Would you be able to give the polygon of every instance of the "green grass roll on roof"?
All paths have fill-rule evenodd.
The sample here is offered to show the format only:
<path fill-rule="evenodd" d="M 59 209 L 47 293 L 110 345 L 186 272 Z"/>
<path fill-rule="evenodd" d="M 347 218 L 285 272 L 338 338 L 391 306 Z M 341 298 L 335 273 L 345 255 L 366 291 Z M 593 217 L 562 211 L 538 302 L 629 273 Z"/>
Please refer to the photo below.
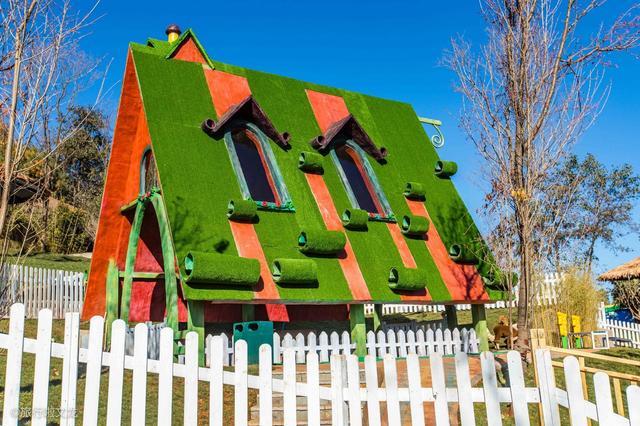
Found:
<path fill-rule="evenodd" d="M 436 162 L 434 171 L 437 177 L 444 178 L 450 177 L 456 174 L 458 167 L 456 162 L 450 161 L 444 161 L 440 160 Z"/>
<path fill-rule="evenodd" d="M 479 261 L 476 255 L 472 252 L 467 247 L 460 244 L 452 244 L 449 249 L 449 255 L 451 259 L 460 264 L 478 264 Z"/>
<path fill-rule="evenodd" d="M 184 267 L 186 274 L 186 282 L 191 283 L 214 284 L 245 286 L 250 287 L 256 285 L 260 277 L 260 265 L 257 259 L 248 258 L 204 252 L 190 251 L 185 258 L 185 263 Z"/>
<path fill-rule="evenodd" d="M 329 255 L 334 255 L 340 252 L 344 249 L 346 242 L 346 237 L 344 233 L 339 231 L 317 230 L 304 230 L 300 232 L 298 239 L 298 244 L 300 251 L 306 254 Z"/>
<path fill-rule="evenodd" d="M 428 274 L 423 270 L 416 268 L 392 267 L 389 273 L 389 287 L 394 290 L 412 291 L 426 289 L 428 278 Z"/>
<path fill-rule="evenodd" d="M 257 206 L 255 202 L 251 200 L 230 200 L 228 204 L 227 215 L 230 220 L 239 221 L 253 221 L 257 214 Z"/>
<path fill-rule="evenodd" d="M 421 216 L 409 215 L 404 215 L 401 224 L 401 230 L 403 234 L 411 236 L 424 236 L 428 231 L 430 224 L 429 220 L 425 217 Z"/>
<path fill-rule="evenodd" d="M 275 282 L 280 284 L 304 286 L 313 285 L 318 283 L 318 271 L 316 262 L 310 259 L 292 259 L 278 258 L 274 260 L 272 267 L 272 276 Z"/>
<path fill-rule="evenodd" d="M 426 192 L 423 184 L 415 182 L 408 182 L 405 187 L 403 194 L 407 198 L 415 200 L 424 200 Z"/>
<path fill-rule="evenodd" d="M 360 209 L 345 209 L 342 215 L 342 223 L 345 228 L 353 230 L 366 230 L 368 226 L 369 215 L 367 211 Z"/>
<path fill-rule="evenodd" d="M 299 169 L 307 173 L 322 174 L 324 170 L 323 167 L 323 156 L 317 153 L 304 151 L 299 154 L 298 165 Z"/>

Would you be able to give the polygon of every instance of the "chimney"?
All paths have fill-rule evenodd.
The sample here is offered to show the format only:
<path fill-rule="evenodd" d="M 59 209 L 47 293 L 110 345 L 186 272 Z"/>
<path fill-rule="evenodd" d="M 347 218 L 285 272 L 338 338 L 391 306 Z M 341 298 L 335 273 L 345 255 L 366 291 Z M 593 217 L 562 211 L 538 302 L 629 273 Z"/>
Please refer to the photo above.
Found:
<path fill-rule="evenodd" d="M 181 31 L 179 27 L 175 24 L 171 24 L 166 28 L 165 32 L 168 37 L 168 42 L 171 43 L 175 41 L 180 37 Z"/>

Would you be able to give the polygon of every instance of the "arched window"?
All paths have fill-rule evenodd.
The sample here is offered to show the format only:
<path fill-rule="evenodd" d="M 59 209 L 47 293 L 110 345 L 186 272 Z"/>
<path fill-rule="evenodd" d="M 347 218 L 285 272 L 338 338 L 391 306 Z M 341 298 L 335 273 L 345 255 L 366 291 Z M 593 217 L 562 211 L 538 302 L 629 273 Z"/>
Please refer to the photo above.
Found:
<path fill-rule="evenodd" d="M 147 148 L 144 153 L 142 159 L 141 163 L 140 176 L 140 193 L 144 194 L 151 191 L 153 189 L 159 189 L 159 182 L 157 172 L 156 163 L 151 149 Z"/>
<path fill-rule="evenodd" d="M 277 202 L 274 183 L 268 168 L 263 160 L 263 155 L 260 151 L 259 142 L 256 135 L 246 128 L 240 128 L 232 131 L 232 138 L 236 154 L 240 164 L 240 168 L 252 199 L 258 201 Z"/>
<path fill-rule="evenodd" d="M 287 209 L 291 207 L 290 199 L 277 165 L 268 139 L 261 130 L 252 124 L 247 122 L 238 124 L 225 134 L 225 142 L 244 197 L 255 201 L 262 207 L 282 208 Z"/>
<path fill-rule="evenodd" d="M 348 196 L 353 206 L 369 212 L 371 217 L 375 219 L 386 219 L 393 220 L 393 214 L 378 182 L 374 172 L 366 157 L 366 153 L 349 139 L 342 143 L 336 144 L 331 154 L 345 188 Z"/>

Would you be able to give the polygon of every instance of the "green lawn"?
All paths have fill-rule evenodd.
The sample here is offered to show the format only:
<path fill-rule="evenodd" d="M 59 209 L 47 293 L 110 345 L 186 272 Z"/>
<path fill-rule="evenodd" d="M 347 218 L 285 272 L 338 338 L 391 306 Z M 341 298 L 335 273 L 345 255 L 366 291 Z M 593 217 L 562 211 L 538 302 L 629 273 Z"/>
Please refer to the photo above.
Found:
<path fill-rule="evenodd" d="M 7 263 L 16 263 L 23 264 L 28 266 L 55 269 L 65 270 L 77 272 L 87 272 L 90 267 L 90 260 L 83 257 L 51 253 L 43 253 L 26 256 L 22 256 L 18 258 L 10 256 L 6 259 Z"/>
<path fill-rule="evenodd" d="M 34 355 L 26 354 L 23 361 L 20 408 L 31 408 L 34 359 Z M 50 407 L 59 407 L 60 403 L 62 360 L 52 360 L 50 382 Z M 158 383 L 156 374 L 149 374 L 147 396 L 147 424 L 157 424 L 157 395 Z M 586 358 L 586 366 L 606 370 L 623 372 L 629 374 L 640 375 L 640 367 L 631 366 Z M 183 396 L 183 380 L 176 378 L 174 382 L 174 395 L 173 402 L 174 424 L 182 424 Z M 127 424 L 130 418 L 131 382 L 131 373 L 126 371 L 123 393 L 123 423 Z M 615 348 L 599 351 L 600 354 L 630 359 L 640 360 L 640 350 L 625 348 Z M 199 418 L 206 424 L 208 417 L 208 386 L 200 382 L 199 395 Z M 108 380 L 108 369 L 104 369 L 101 379 L 100 418 L 104 419 L 106 412 Z M 233 421 L 233 388 L 225 386 L 224 418 L 230 425 Z M 62 343 L 64 323 L 60 320 L 55 320 L 52 335 L 54 341 Z M 37 320 L 26 320 L 25 325 L 25 336 L 36 338 Z M 476 424 L 486 424 L 486 416 L 483 404 L 475 404 Z M 84 397 L 85 378 L 81 375 L 78 381 L 78 398 L 77 407 L 81 408 Z M 501 404 L 504 425 L 513 425 L 509 404 Z M 527 366 L 525 370 L 526 386 L 535 387 L 533 366 Z M 4 384 L 6 352 L 0 351 L 0 384 Z M 594 402 L 593 385 L 593 375 L 587 373 L 587 383 L 590 400 Z M 438 313 L 433 314 L 411 314 L 410 317 L 421 317 L 414 319 L 427 320 L 440 318 Z M 564 388 L 564 374 L 560 368 L 555 368 L 555 375 L 558 386 Z M 529 404 L 532 424 L 536 424 L 538 417 L 537 405 Z M 8 332 L 8 319 L 0 319 L 0 333 Z M 499 310 L 488 310 L 490 325 L 493 318 L 505 313 Z M 569 424 L 568 410 L 561 408 L 562 424 Z M 47 421 L 54 426 L 60 422 L 52 413 Z M 460 312 L 461 323 L 465 323 L 467 312 Z M 252 402 L 256 400 L 256 391 L 250 391 L 250 398 Z M 623 390 L 631 383 L 621 380 Z M 83 322 L 80 329 L 88 329 L 88 322 Z M 3 398 L 4 390 L 0 385 L 0 402 Z M 81 409 L 78 413 L 78 424 L 82 419 Z M 257 370 L 253 367 L 249 374 L 257 374 Z M 23 423 L 29 423 L 28 418 L 24 416 Z M 474 386 L 481 386 L 480 382 Z M 627 407 L 625 402 L 625 414 Z"/>
<path fill-rule="evenodd" d="M 23 359 L 20 408 L 26 412 L 21 420 L 20 424 L 30 424 L 27 411 L 32 406 L 33 378 L 35 358 L 34 354 L 25 354 Z M 62 363 L 62 359 L 52 359 L 50 371 L 49 407 L 54 408 L 60 407 Z M 149 373 L 148 376 L 146 424 L 157 424 L 157 408 L 158 386 L 157 375 Z M 183 401 L 183 379 L 174 377 L 173 424 L 182 425 Z M 131 372 L 127 370 L 124 377 L 123 396 L 123 409 L 122 424 L 130 424 L 131 404 Z M 208 387 L 205 383 L 200 382 L 198 391 L 199 397 L 198 407 L 201 424 L 208 424 L 208 400 L 209 396 Z M 101 378 L 99 414 L 100 424 L 103 424 L 106 417 L 108 380 L 108 369 L 104 368 Z M 225 423 L 232 424 L 234 415 L 233 406 L 233 389 L 226 385 L 224 390 L 225 396 L 224 413 Z M 77 390 L 77 406 L 79 410 L 76 424 L 81 424 L 85 385 L 84 374 L 79 375 Z M 52 340 L 61 343 L 64 339 L 64 320 L 54 320 L 52 332 Z M 25 336 L 35 338 L 37 333 L 37 320 L 25 320 Z M 6 354 L 6 350 L 0 350 L 0 384 L 4 385 Z M 9 323 L 8 319 L 0 319 L 0 333 L 7 333 Z M 58 425 L 60 420 L 54 413 L 50 413 L 47 425 Z M 4 387 L 0 385 L 0 401 L 4 401 Z M 249 397 L 251 401 L 255 401 L 256 392 L 250 390 Z M 83 322 L 80 329 L 88 329 L 88 322 Z M 257 368 L 250 368 L 250 374 L 257 374 Z M 0 405 L 0 417 L 2 407 Z"/>

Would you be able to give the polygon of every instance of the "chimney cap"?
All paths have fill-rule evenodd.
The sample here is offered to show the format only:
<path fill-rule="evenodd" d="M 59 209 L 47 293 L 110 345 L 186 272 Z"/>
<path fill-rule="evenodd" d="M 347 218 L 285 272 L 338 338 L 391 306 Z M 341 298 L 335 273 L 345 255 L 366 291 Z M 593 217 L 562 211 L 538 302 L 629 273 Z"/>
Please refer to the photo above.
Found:
<path fill-rule="evenodd" d="M 175 33 L 179 35 L 181 34 L 181 31 L 178 25 L 174 24 L 171 24 L 166 28 L 165 33 L 167 35 L 168 35 L 172 33 Z"/>

